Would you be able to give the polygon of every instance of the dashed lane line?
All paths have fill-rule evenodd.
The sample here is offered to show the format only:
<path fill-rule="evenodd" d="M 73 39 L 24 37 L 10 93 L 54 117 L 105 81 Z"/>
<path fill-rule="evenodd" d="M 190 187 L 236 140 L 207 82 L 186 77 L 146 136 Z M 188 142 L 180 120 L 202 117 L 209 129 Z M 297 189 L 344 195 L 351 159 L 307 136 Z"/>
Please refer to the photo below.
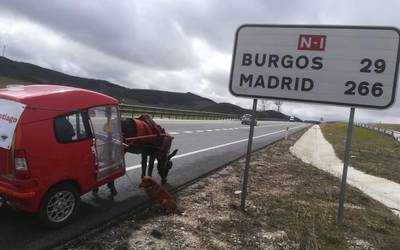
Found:
<path fill-rule="evenodd" d="M 193 131 L 188 130 L 186 131 L 181 132 L 175 131 L 169 132 L 170 135 L 188 134 L 198 133 L 220 131 L 226 131 L 230 130 L 230 131 L 234 130 L 243 129 L 248 129 L 251 127 L 238 127 L 234 128 L 222 128 L 210 129 L 200 130 L 200 129 Z M 268 125 L 264 125 L 255 127 L 256 128 L 262 128 L 269 127 L 280 126 L 283 124 L 272 124 Z"/>
<path fill-rule="evenodd" d="M 173 157 L 173 159 L 177 159 L 181 158 L 195 154 L 201 153 L 207 151 L 216 149 L 224 147 L 243 142 L 245 142 L 249 139 L 247 138 L 239 140 L 236 141 L 223 144 L 211 147 L 198 150 L 182 154 Z M 285 129 L 283 130 L 281 130 L 270 133 L 265 134 L 253 137 L 253 139 L 257 139 L 285 132 L 288 131 Z M 141 165 L 140 164 L 129 167 L 127 167 L 126 170 L 127 171 L 133 170 L 141 167 Z M 300 125 L 292 128 L 289 128 L 289 130 L 293 130 L 302 127 L 304 127 L 304 125 Z"/>
<path fill-rule="evenodd" d="M 186 134 L 198 133 L 207 132 L 211 132 L 218 131 L 216 132 L 223 131 L 229 131 L 243 129 L 247 130 L 250 128 L 248 127 L 237 127 L 235 128 L 226 128 L 208 129 L 202 130 L 188 131 L 184 131 L 180 132 L 176 131 L 169 132 L 169 134 L 173 135 Z M 283 124 L 273 124 L 271 125 L 267 125 L 257 126 L 254 128 L 261 128 L 275 126 L 280 126 Z"/>

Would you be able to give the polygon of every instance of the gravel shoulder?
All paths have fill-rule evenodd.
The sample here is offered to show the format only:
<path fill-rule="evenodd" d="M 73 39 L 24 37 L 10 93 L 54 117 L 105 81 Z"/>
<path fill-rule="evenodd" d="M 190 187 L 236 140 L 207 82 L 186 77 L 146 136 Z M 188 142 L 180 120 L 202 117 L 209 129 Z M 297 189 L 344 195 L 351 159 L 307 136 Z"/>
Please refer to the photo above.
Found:
<path fill-rule="evenodd" d="M 62 249 L 266 249 L 396 249 L 400 244 L 400 219 L 380 203 L 373 200 L 358 190 L 348 186 L 344 222 L 341 226 L 336 224 L 336 217 L 340 183 L 339 179 L 299 160 L 288 151 L 302 134 L 298 133 L 252 154 L 246 213 L 239 211 L 240 195 L 236 191 L 240 190 L 244 159 L 234 162 L 221 170 L 199 181 L 182 191 L 175 194 L 179 207 L 186 211 L 181 215 L 165 215 L 157 208 L 132 215 L 123 221 L 114 224 L 99 232 L 82 237 L 80 241 L 62 247 Z"/>

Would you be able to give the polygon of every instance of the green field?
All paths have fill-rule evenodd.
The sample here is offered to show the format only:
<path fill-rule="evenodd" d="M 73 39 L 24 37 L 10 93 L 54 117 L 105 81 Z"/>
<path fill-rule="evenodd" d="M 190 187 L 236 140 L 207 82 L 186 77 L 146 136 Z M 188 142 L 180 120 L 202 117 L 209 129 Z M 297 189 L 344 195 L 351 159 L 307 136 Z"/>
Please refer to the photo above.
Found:
<path fill-rule="evenodd" d="M 8 85 L 13 84 L 17 84 L 28 85 L 32 83 L 30 83 L 25 81 L 17 80 L 12 78 L 4 77 L 0 77 L 0 88 L 4 88 Z"/>
<path fill-rule="evenodd" d="M 393 130 L 398 131 L 400 132 L 400 124 L 375 124 L 376 127 L 384 128 Z"/>
<path fill-rule="evenodd" d="M 400 183 L 400 144 L 396 142 L 393 138 L 387 135 L 383 134 L 363 128 L 358 127 L 354 127 L 353 132 L 351 156 L 350 165 L 368 174 L 369 174 L 381 177 Z M 343 161 L 344 155 L 344 147 L 347 128 L 347 124 L 341 123 L 334 124 L 327 124 L 320 126 L 325 137 L 333 146 L 338 157 Z"/>

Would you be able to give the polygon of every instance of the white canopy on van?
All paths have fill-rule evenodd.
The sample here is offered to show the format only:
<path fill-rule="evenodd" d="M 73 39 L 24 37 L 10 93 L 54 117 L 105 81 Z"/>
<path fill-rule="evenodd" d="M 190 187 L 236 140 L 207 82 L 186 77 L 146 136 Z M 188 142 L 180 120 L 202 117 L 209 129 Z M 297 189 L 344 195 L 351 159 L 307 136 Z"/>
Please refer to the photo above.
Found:
<path fill-rule="evenodd" d="M 0 99 L 0 147 L 6 149 L 10 149 L 12 144 L 14 132 L 15 132 L 16 126 L 25 107 L 25 105 L 17 102 L 3 99 Z"/>

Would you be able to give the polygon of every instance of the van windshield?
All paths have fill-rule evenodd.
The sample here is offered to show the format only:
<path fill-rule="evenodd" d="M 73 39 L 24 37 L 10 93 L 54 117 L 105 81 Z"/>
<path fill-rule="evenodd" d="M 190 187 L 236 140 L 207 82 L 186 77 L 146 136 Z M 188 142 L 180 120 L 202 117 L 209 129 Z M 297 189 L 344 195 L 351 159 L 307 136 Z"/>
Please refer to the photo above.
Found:
<path fill-rule="evenodd" d="M 6 149 L 10 149 L 13 140 L 13 136 L 18 122 L 25 108 L 25 105 L 17 102 L 3 99 L 0 99 L 0 108 L 1 106 L 0 115 L 0 147 Z"/>

